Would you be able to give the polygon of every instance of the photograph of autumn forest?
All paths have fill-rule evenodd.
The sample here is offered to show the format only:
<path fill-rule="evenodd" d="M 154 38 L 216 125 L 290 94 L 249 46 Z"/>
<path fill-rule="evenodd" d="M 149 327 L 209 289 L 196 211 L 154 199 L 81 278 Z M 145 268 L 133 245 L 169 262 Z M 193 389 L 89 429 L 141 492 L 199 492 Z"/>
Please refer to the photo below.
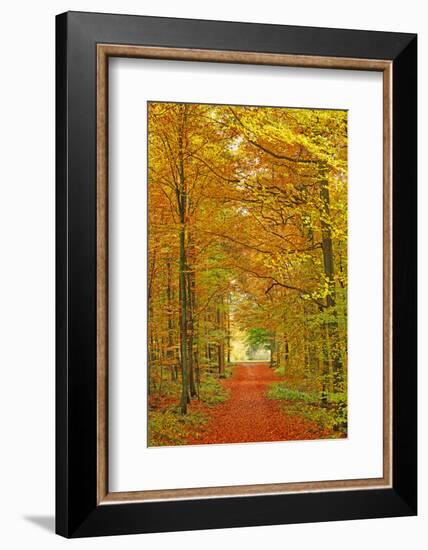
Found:
<path fill-rule="evenodd" d="M 148 447 L 344 438 L 347 434 L 347 111 L 340 110 L 183 103 L 148 102 Z"/>

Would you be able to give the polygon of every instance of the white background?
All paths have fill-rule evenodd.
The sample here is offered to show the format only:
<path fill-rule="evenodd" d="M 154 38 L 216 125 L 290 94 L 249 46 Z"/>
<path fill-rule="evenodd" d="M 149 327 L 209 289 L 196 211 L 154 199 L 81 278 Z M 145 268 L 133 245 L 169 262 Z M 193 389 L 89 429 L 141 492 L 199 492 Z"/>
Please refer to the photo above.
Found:
<path fill-rule="evenodd" d="M 0 387 L 0 526 L 0 545 L 6 549 L 71 547 L 76 548 L 140 548 L 144 545 L 153 549 L 191 550 L 242 547 L 257 549 L 262 547 L 342 550 L 381 546 L 392 550 L 406 548 L 421 550 L 426 547 L 428 485 L 425 471 L 420 472 L 420 517 L 411 518 L 268 527 L 66 541 L 52 534 L 54 503 L 54 138 L 54 15 L 68 9 L 274 23 L 399 31 L 420 33 L 420 87 L 425 83 L 428 21 L 420 1 L 394 2 L 385 0 L 352 2 L 307 0 L 300 3 L 284 3 L 271 0 L 260 2 L 218 0 L 214 2 L 158 0 L 154 3 L 124 0 L 120 2 L 108 0 L 83 2 L 73 1 L 9 2 L 3 6 L 0 22 L 0 38 L 2 46 L 0 120 L 1 157 L 0 168 L 0 245 L 1 249 L 0 292 L 0 361 L 2 376 Z M 420 404 L 420 465 L 426 460 L 426 431 L 427 409 L 422 397 L 427 395 L 427 377 L 421 367 L 419 380 Z M 420 182 L 424 182 L 425 170 L 422 153 L 426 151 L 426 108 L 420 103 Z M 426 245 L 425 225 L 420 214 L 420 252 Z M 420 184 L 420 213 L 427 212 L 427 196 Z M 425 327 L 420 323 L 420 365 L 424 363 L 423 334 Z M 422 322 L 425 295 L 420 289 L 420 314 Z M 427 276 L 423 258 L 420 262 L 420 280 Z"/>
<path fill-rule="evenodd" d="M 382 420 L 382 316 L 383 154 L 383 80 L 380 72 L 344 71 L 275 67 L 130 59 L 114 59 L 110 61 L 109 130 L 109 237 L 109 282 L 110 296 L 109 363 L 110 491 L 123 491 L 328 480 L 382 477 L 383 447 Z M 349 167 L 348 193 L 349 197 L 349 322 L 348 326 L 349 348 L 349 426 L 348 439 L 247 444 L 146 448 L 147 396 L 146 285 L 140 283 L 147 278 L 146 240 L 147 236 L 146 206 L 147 192 L 146 172 L 147 100 L 260 105 L 348 109 Z"/>

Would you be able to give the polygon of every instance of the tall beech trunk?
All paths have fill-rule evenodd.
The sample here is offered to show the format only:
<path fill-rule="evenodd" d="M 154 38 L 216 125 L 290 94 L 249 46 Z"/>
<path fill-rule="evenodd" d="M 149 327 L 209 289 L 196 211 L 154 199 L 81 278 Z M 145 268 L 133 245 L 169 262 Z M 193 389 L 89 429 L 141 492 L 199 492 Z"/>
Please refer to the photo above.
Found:
<path fill-rule="evenodd" d="M 195 376 L 194 353 L 194 293 L 194 274 L 188 265 L 187 276 L 187 293 L 188 301 L 187 316 L 188 338 L 188 358 L 189 380 L 189 391 L 191 397 L 196 397 L 197 394 Z"/>
<path fill-rule="evenodd" d="M 187 295 L 186 273 L 187 267 L 187 254 L 186 243 L 187 229 L 186 225 L 187 217 L 187 193 L 184 166 L 184 161 L 183 138 L 186 115 L 186 105 L 182 105 L 182 118 L 178 134 L 178 167 L 179 177 L 177 197 L 180 223 L 179 238 L 179 288 L 180 310 L 179 314 L 180 324 L 180 353 L 182 377 L 182 384 L 180 406 L 181 414 L 187 414 L 187 407 L 189 398 L 188 393 L 189 376 L 188 353 L 187 305 L 188 300 Z"/>
<path fill-rule="evenodd" d="M 182 379 L 182 386 L 180 406 L 182 415 L 187 413 L 188 395 L 188 362 L 187 355 L 188 351 L 187 332 L 187 303 L 186 280 L 185 274 L 186 266 L 185 233 L 184 226 L 180 231 L 180 245 L 179 268 L 180 309 L 180 352 Z"/>
<path fill-rule="evenodd" d="M 193 331 L 192 329 L 194 343 L 193 348 L 193 368 L 194 372 L 195 392 L 198 400 L 200 396 L 200 368 L 199 361 L 200 357 L 199 332 L 199 319 L 197 316 L 195 319 L 195 312 L 197 307 L 197 303 L 196 280 L 195 273 L 193 273 L 193 283 L 191 289 L 192 316 L 193 322 Z"/>
<path fill-rule="evenodd" d="M 275 365 L 275 361 L 276 341 L 276 334 L 274 331 L 271 338 L 270 351 L 270 368 L 273 368 Z"/>
<path fill-rule="evenodd" d="M 324 325 L 324 339 L 322 345 L 322 363 L 321 378 L 322 382 L 321 399 L 321 404 L 326 406 L 328 402 L 329 384 L 330 367 L 329 363 L 329 359 L 327 345 L 327 333 L 328 329 L 327 325 Z"/>
<path fill-rule="evenodd" d="M 282 365 L 282 351 L 281 338 L 279 337 L 276 344 L 276 367 L 277 369 L 281 369 Z"/>
<path fill-rule="evenodd" d="M 149 306 L 148 311 L 148 342 L 149 340 L 148 367 L 149 381 L 153 379 L 153 385 L 155 390 L 155 384 L 154 377 L 152 374 L 155 370 L 156 353 L 155 346 L 154 325 L 155 327 L 154 314 L 152 303 L 152 291 L 156 267 L 157 246 L 155 247 L 150 257 L 149 275 L 148 282 L 148 293 L 147 297 Z M 148 387 L 148 395 L 151 396 L 151 386 L 149 382 Z"/>
<path fill-rule="evenodd" d="M 228 297 L 227 305 L 228 304 L 226 317 L 227 337 L 227 362 L 228 366 L 230 364 L 231 354 L 231 333 L 230 312 L 230 294 Z"/>
<path fill-rule="evenodd" d="M 167 359 L 170 366 L 171 372 L 171 378 L 174 382 L 177 378 L 177 374 L 175 362 L 174 343 L 174 325 L 173 312 L 172 299 L 173 301 L 172 292 L 172 283 L 171 262 L 169 259 L 167 262 L 167 291 L 166 289 L 167 301 L 168 314 L 167 329 L 168 334 L 167 343 Z"/>
<path fill-rule="evenodd" d="M 225 342 L 224 333 L 224 314 L 223 309 L 224 301 L 223 296 L 221 296 L 218 303 L 217 308 L 217 328 L 220 335 L 219 342 L 217 346 L 218 356 L 218 370 L 220 378 L 225 376 Z"/>
<path fill-rule="evenodd" d="M 321 223 L 322 247 L 324 271 L 328 284 L 329 292 L 326 298 L 326 311 L 329 315 L 329 319 L 325 322 L 326 326 L 326 334 L 328 333 L 330 337 L 333 383 L 333 387 L 335 391 L 339 389 L 343 378 L 343 366 L 339 343 L 340 341 L 336 307 L 336 294 L 334 276 L 334 257 L 330 223 L 330 197 L 328 181 L 328 172 L 326 166 L 320 167 L 320 196 L 322 207 Z"/>
<path fill-rule="evenodd" d="M 289 359 L 289 344 L 288 340 L 286 336 L 284 336 L 284 354 L 285 366 L 287 366 Z"/>

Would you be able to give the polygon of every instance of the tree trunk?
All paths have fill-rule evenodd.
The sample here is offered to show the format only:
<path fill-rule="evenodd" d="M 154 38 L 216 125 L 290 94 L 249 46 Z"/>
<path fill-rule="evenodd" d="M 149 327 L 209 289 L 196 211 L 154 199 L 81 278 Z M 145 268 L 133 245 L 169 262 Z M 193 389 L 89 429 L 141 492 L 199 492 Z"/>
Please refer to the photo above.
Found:
<path fill-rule="evenodd" d="M 279 337 L 276 344 L 276 369 L 281 369 L 282 365 L 282 351 L 281 338 Z"/>
<path fill-rule="evenodd" d="M 229 295 L 228 302 L 227 315 L 226 319 L 227 325 L 227 364 L 230 365 L 231 351 L 231 334 L 230 313 L 230 297 Z"/>
<path fill-rule="evenodd" d="M 225 375 L 225 363 L 224 326 L 223 298 L 221 295 L 217 309 L 217 327 L 219 334 L 219 340 L 217 348 L 218 352 L 218 369 L 219 375 L 222 379 Z"/>
<path fill-rule="evenodd" d="M 179 128 L 178 141 L 179 156 L 178 160 L 179 176 L 178 202 L 180 222 L 179 239 L 179 262 L 180 318 L 180 341 L 182 384 L 180 407 L 181 413 L 186 415 L 188 402 L 188 379 L 189 375 L 188 358 L 188 340 L 187 317 L 187 289 L 186 281 L 187 259 L 186 241 L 187 201 L 187 192 L 185 180 L 184 163 L 183 138 L 186 112 L 186 106 L 182 105 L 182 120 Z"/>
<path fill-rule="evenodd" d="M 186 280 L 185 274 L 186 266 L 185 233 L 184 226 L 180 231 L 180 246 L 179 269 L 180 304 L 180 342 L 182 381 L 182 386 L 180 407 L 182 415 L 187 413 L 188 393 L 188 365 L 187 354 L 188 350 L 187 333 L 187 303 Z"/>
<path fill-rule="evenodd" d="M 272 369 L 275 365 L 275 360 L 276 340 L 276 336 L 275 332 L 274 332 L 271 338 L 270 351 L 270 366 Z"/>
<path fill-rule="evenodd" d="M 174 322 L 173 318 L 172 297 L 171 280 L 172 282 L 171 263 L 169 259 L 167 262 L 167 288 L 166 292 L 167 296 L 167 303 L 168 319 L 167 323 L 168 335 L 168 348 L 167 355 L 168 363 L 170 367 L 171 371 L 171 378 L 173 381 L 176 380 L 176 367 L 174 363 L 175 354 L 174 351 Z"/>
<path fill-rule="evenodd" d="M 289 345 L 288 341 L 286 337 L 284 337 L 284 356 L 285 362 L 287 365 L 289 358 Z"/>
<path fill-rule="evenodd" d="M 193 351 L 194 343 L 194 275 L 189 266 L 188 265 L 187 276 L 187 285 L 188 307 L 187 311 L 188 317 L 188 356 L 189 378 L 189 391 L 191 397 L 196 397 L 197 394 L 195 377 L 194 356 L 194 349 Z"/>
<path fill-rule="evenodd" d="M 327 168 L 323 166 L 321 169 L 321 180 L 320 195 L 322 207 L 321 220 L 322 247 L 324 271 L 327 280 L 329 292 L 326 298 L 326 302 L 327 308 L 325 312 L 329 314 L 329 318 L 326 322 L 326 333 L 329 333 L 331 340 L 331 348 L 333 379 L 333 386 L 335 391 L 339 389 L 343 378 L 343 367 L 339 343 L 339 332 L 336 307 L 336 294 L 334 276 L 334 258 L 330 222 L 330 200 Z"/>

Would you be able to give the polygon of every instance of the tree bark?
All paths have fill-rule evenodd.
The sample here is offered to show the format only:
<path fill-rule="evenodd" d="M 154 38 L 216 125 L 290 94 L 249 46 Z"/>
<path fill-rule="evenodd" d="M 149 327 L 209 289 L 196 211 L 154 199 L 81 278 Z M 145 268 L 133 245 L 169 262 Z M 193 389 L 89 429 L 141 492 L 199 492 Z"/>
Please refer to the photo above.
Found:
<path fill-rule="evenodd" d="M 217 346 L 218 354 L 218 370 L 220 378 L 225 376 L 225 350 L 224 339 L 225 341 L 224 332 L 224 321 L 223 302 L 224 304 L 223 296 L 221 296 L 218 303 L 217 308 L 217 327 L 219 335 L 219 341 Z"/>
<path fill-rule="evenodd" d="M 187 276 L 187 286 L 188 306 L 187 310 L 188 318 L 188 357 L 189 379 L 189 387 L 190 397 L 196 397 L 197 394 L 195 377 L 194 354 L 194 294 L 195 296 L 194 287 L 194 274 L 188 265 Z"/>
<path fill-rule="evenodd" d="M 334 276 L 334 257 L 330 221 L 330 197 L 328 181 L 328 172 L 326 167 L 322 166 L 320 170 L 320 196 L 322 208 L 321 209 L 321 223 L 322 247 L 324 271 L 328 286 L 328 294 L 326 298 L 326 312 L 330 317 L 326 322 L 326 333 L 330 334 L 331 342 L 331 348 L 333 379 L 333 387 L 335 391 L 339 389 L 343 378 L 343 367 L 339 344 L 339 333 L 336 306 L 336 294 Z"/>
<path fill-rule="evenodd" d="M 231 351 L 231 333 L 230 312 L 230 296 L 229 294 L 228 300 L 228 304 L 226 317 L 227 329 L 227 364 L 230 365 Z"/>
<path fill-rule="evenodd" d="M 177 378 L 176 373 L 176 366 L 174 363 L 175 354 L 174 351 L 174 324 L 172 302 L 172 289 L 171 287 L 172 283 L 171 262 L 169 259 L 167 262 L 167 288 L 166 292 L 167 296 L 167 303 L 168 319 L 167 323 L 168 335 L 168 348 L 167 355 L 168 363 L 170 367 L 171 371 L 171 378 L 174 382 Z"/>
<path fill-rule="evenodd" d="M 186 113 L 186 106 L 182 105 L 181 113 L 182 117 L 178 133 L 178 166 L 179 178 L 178 201 L 180 223 L 179 238 L 179 269 L 180 311 L 180 342 L 182 381 L 182 385 L 180 405 L 180 410 L 182 414 L 187 414 L 188 396 L 188 380 L 189 376 L 188 355 L 187 303 L 187 289 L 186 280 L 187 260 L 186 237 L 187 229 L 186 225 L 187 217 L 187 192 L 185 179 L 184 162 L 183 137 Z"/>

